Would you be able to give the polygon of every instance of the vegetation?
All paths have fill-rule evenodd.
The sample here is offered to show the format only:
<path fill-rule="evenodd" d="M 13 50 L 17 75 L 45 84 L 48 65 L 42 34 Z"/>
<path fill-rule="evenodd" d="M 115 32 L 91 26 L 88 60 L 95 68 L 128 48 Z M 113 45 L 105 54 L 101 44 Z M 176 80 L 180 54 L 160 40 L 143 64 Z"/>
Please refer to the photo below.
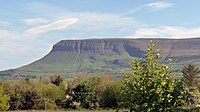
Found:
<path fill-rule="evenodd" d="M 196 105 L 200 103 L 200 93 L 198 88 L 197 85 L 200 80 L 199 81 L 199 77 L 198 75 L 200 72 L 198 69 L 199 68 L 194 65 L 190 64 L 186 66 L 185 66 L 182 71 L 183 75 L 183 80 L 185 83 L 185 89 L 184 87 L 186 94 L 186 98 L 185 98 L 187 103 L 189 106 L 194 105 Z"/>
<path fill-rule="evenodd" d="M 194 87 L 198 82 L 199 80 L 199 76 L 198 75 L 200 72 L 200 70 L 197 69 L 199 68 L 194 65 L 190 64 L 186 66 L 185 66 L 182 71 L 183 75 L 183 79 L 185 82 L 189 87 L 190 88 Z"/>
<path fill-rule="evenodd" d="M 131 66 L 132 73 L 125 73 L 123 77 L 117 77 L 108 75 L 94 76 L 86 76 L 82 75 L 76 76 L 69 80 L 70 79 L 65 80 L 65 78 L 60 75 L 55 75 L 48 78 L 41 78 L 37 80 L 23 79 L 14 80 L 0 81 L 0 110 L 2 111 L 11 110 L 9 111 L 22 110 L 28 110 L 32 109 L 37 110 L 81 110 L 88 109 L 85 111 L 92 110 L 99 110 L 104 109 L 121 111 L 140 112 L 171 112 L 175 111 L 179 112 L 188 110 L 193 111 L 198 111 L 200 89 L 199 76 L 198 78 L 199 71 L 197 67 L 190 64 L 183 68 L 183 76 L 182 80 L 171 77 L 171 70 L 170 59 L 168 64 L 160 63 L 159 59 L 161 50 L 157 49 L 157 45 L 150 41 L 148 45 L 148 51 L 145 58 L 139 59 L 134 59 Z"/>
<path fill-rule="evenodd" d="M 9 102 L 9 96 L 5 95 L 4 96 L 3 89 L 4 88 L 0 88 L 0 111 L 3 111 L 8 110 L 10 106 L 8 102 Z"/>
<path fill-rule="evenodd" d="M 171 72 L 171 67 L 164 64 L 161 64 L 158 60 L 158 59 L 160 55 L 160 50 L 156 50 L 157 45 L 150 42 L 148 46 L 148 52 L 145 59 L 133 60 L 132 66 L 131 68 L 133 72 L 131 73 L 133 74 L 125 74 L 124 86 L 123 93 L 125 97 L 123 102 L 122 102 L 124 107 L 129 109 L 132 112 L 132 111 L 141 112 L 167 112 L 171 111 L 173 112 L 179 104 L 178 102 L 180 102 L 181 94 L 174 96 L 173 94 L 175 87 L 175 81 L 171 80 L 169 76 Z"/>
<path fill-rule="evenodd" d="M 59 75 L 54 75 L 56 76 L 52 76 L 50 77 L 51 83 L 57 86 L 61 85 L 63 81 L 63 78 Z"/>

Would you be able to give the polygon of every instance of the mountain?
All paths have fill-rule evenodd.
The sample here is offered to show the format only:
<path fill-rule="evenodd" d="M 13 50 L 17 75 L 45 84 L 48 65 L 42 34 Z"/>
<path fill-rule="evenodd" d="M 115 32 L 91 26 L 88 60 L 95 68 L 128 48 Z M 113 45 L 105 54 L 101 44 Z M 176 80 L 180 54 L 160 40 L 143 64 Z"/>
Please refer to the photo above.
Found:
<path fill-rule="evenodd" d="M 67 75 L 74 74 L 99 74 L 108 73 L 119 74 L 123 73 L 123 70 L 128 71 L 130 70 L 130 65 L 132 59 L 144 57 L 147 50 L 147 43 L 149 39 L 89 39 L 87 40 L 63 40 L 55 44 L 52 49 L 47 55 L 40 59 L 28 65 L 15 69 L 0 72 L 0 76 L 4 78 L 9 77 L 34 77 L 47 75 L 57 73 L 63 73 Z M 200 38 L 193 38 L 191 39 L 153 39 L 153 42 L 158 44 L 159 48 L 163 50 L 161 59 L 159 60 L 162 62 L 167 62 L 168 58 L 173 58 L 173 64 L 172 64 L 174 72 L 179 72 L 183 66 L 189 63 L 193 63 L 200 66 Z"/>

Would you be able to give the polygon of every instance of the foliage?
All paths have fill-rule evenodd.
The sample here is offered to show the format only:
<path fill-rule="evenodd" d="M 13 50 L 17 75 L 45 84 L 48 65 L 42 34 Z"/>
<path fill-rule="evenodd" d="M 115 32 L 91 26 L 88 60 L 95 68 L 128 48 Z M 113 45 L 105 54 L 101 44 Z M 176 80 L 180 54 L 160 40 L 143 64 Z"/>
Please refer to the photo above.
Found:
<path fill-rule="evenodd" d="M 120 98 L 122 97 L 121 94 L 122 82 L 120 81 L 116 81 L 114 82 L 108 84 L 110 85 L 107 85 L 105 90 L 103 91 L 101 96 L 100 103 L 101 107 L 108 108 L 118 108 L 119 106 Z"/>
<path fill-rule="evenodd" d="M 194 65 L 190 64 L 186 66 L 185 66 L 182 71 L 183 75 L 183 78 L 186 83 L 189 87 L 193 87 L 194 86 L 198 83 L 199 79 L 198 73 L 199 75 L 200 71 L 200 70 L 197 69 L 199 68 Z"/>
<path fill-rule="evenodd" d="M 158 61 L 160 54 L 161 50 L 156 51 L 157 45 L 152 43 L 152 41 L 150 41 L 148 45 L 148 51 L 146 57 L 147 58 L 133 60 L 131 68 L 132 70 L 132 74 L 125 74 L 124 77 L 125 77 L 124 82 L 124 86 L 123 90 L 124 98 L 122 102 L 123 108 L 127 108 L 131 111 L 140 112 L 149 112 L 154 111 L 158 112 L 169 111 L 174 111 L 174 109 L 178 106 L 177 103 L 179 99 L 175 99 L 174 100 L 173 95 L 175 84 L 173 80 L 170 80 L 171 67 L 167 65 L 163 64 Z"/>
<path fill-rule="evenodd" d="M 11 110 L 26 110 L 31 109 L 46 110 L 63 109 L 61 110 L 70 109 L 80 109 L 84 108 L 89 109 L 95 109 L 99 108 L 108 109 L 117 109 L 128 110 L 138 112 L 147 112 L 154 111 L 158 112 L 165 111 L 183 111 L 188 110 L 187 106 L 182 106 L 186 102 L 182 99 L 184 99 L 191 102 L 195 102 L 200 101 L 198 96 L 200 88 L 200 84 L 196 76 L 199 72 L 196 67 L 191 68 L 185 67 L 183 70 L 186 75 L 183 80 L 176 79 L 176 80 L 169 77 L 171 70 L 171 66 L 163 64 L 159 62 L 159 58 L 161 51 L 157 49 L 157 45 L 150 42 L 148 45 L 148 50 L 146 58 L 138 59 L 133 60 L 131 67 L 133 73 L 125 74 L 123 78 L 116 76 L 105 75 L 99 76 L 94 76 L 76 75 L 72 77 L 68 77 L 66 87 L 63 82 L 64 78 L 59 75 L 54 75 L 47 79 L 43 79 L 35 80 L 25 79 L 6 81 L 0 81 L 0 87 L 4 88 L 4 90 L 0 91 L 0 102 L 3 102 L 7 102 L 8 106 L 5 110 L 9 108 Z M 196 111 L 195 107 L 190 108 Z M 190 76 L 190 73 L 194 75 Z M 2 106 L 0 103 L 0 107 Z"/>
<path fill-rule="evenodd" d="M 22 99 L 23 101 L 22 95 L 21 95 L 19 86 L 14 86 L 16 87 L 12 88 L 11 87 L 12 91 L 11 90 L 9 94 L 10 98 L 10 103 L 11 107 L 10 108 L 11 110 L 22 109 L 23 104 L 21 103 L 23 102 Z"/>
<path fill-rule="evenodd" d="M 36 97 L 36 93 L 33 88 L 33 85 L 29 82 L 31 81 L 26 80 L 22 80 L 20 81 L 16 81 L 12 87 L 11 85 L 11 88 L 9 89 L 11 89 L 9 93 L 8 93 L 10 97 L 10 103 L 11 107 L 10 108 L 11 110 L 20 109 L 32 109 L 32 108 L 34 104 L 34 100 L 38 97 Z"/>
<path fill-rule="evenodd" d="M 173 103 L 171 104 L 175 104 L 176 102 L 176 106 L 180 106 L 179 107 L 184 105 L 185 103 L 185 99 L 184 101 L 186 94 L 186 92 L 184 90 L 184 82 L 183 81 L 178 79 L 179 80 L 175 80 L 175 84 L 174 89 L 172 93 L 173 98 L 171 102 Z"/>
<path fill-rule="evenodd" d="M 111 82 L 111 78 L 114 79 L 116 79 L 110 76 L 104 75 L 102 76 L 95 76 L 89 79 L 91 87 L 92 87 L 92 89 L 98 93 L 102 93 L 106 88 L 112 81 Z"/>
<path fill-rule="evenodd" d="M 34 89 L 35 89 L 37 93 L 37 97 L 38 97 L 36 101 L 35 99 L 36 104 L 35 102 L 34 108 L 39 109 L 45 109 L 43 110 L 51 109 L 55 109 L 59 108 L 56 103 L 56 101 L 61 100 L 65 98 L 65 89 L 62 88 L 62 86 L 58 86 L 51 84 L 46 84 L 42 81 L 40 81 L 35 84 L 36 85 Z"/>
<path fill-rule="evenodd" d="M 8 102 L 9 102 L 9 96 L 5 95 L 4 96 L 3 88 L 0 88 L 0 111 L 4 111 L 8 110 L 10 106 Z"/>
<path fill-rule="evenodd" d="M 55 75 L 50 77 L 51 83 L 57 86 L 61 85 L 63 81 L 63 78 L 59 75 Z"/>
<path fill-rule="evenodd" d="M 74 78 L 67 82 L 67 87 L 70 88 L 74 88 L 79 84 L 89 80 L 87 76 L 82 74 L 82 75 L 75 76 Z"/>
<path fill-rule="evenodd" d="M 23 110 L 30 109 L 45 109 L 43 110 L 50 109 L 56 109 L 58 108 L 57 101 L 60 100 L 60 101 L 64 99 L 65 97 L 65 88 L 64 88 L 61 86 L 57 86 L 50 83 L 46 83 L 46 82 L 41 80 L 37 81 L 17 80 L 19 81 L 14 82 L 9 91 L 8 94 L 10 97 L 10 105 L 11 105 L 10 109 L 12 110 L 23 109 Z"/>
<path fill-rule="evenodd" d="M 185 83 L 185 89 L 184 87 L 186 94 L 186 98 L 185 98 L 188 105 L 199 104 L 200 102 L 200 95 L 197 85 L 199 81 L 199 77 L 198 75 L 200 72 L 200 70 L 197 69 L 199 68 L 194 65 L 190 64 L 188 64 L 188 65 L 184 67 L 182 71 L 183 75 L 183 80 Z"/>
<path fill-rule="evenodd" d="M 80 106 L 84 108 L 89 108 L 96 107 L 96 103 L 98 102 L 96 95 L 96 93 L 92 91 L 92 89 L 88 82 L 84 82 L 84 83 L 79 84 L 75 87 L 77 88 L 74 88 L 75 96 L 74 100 L 77 102 L 80 102 Z"/>

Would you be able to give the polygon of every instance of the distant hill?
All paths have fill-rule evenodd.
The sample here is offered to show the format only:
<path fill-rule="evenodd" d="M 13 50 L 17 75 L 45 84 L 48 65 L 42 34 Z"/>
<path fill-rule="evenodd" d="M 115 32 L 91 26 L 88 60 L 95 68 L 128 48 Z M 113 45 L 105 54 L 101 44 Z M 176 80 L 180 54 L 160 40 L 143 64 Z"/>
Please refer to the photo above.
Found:
<path fill-rule="evenodd" d="M 130 70 L 130 65 L 132 59 L 144 57 L 147 50 L 147 45 L 148 39 L 89 39 L 87 40 L 63 40 L 55 44 L 52 49 L 47 55 L 40 59 L 30 64 L 16 69 L 4 71 L 0 72 L 1 79 L 2 78 L 27 77 L 33 77 L 48 75 L 55 73 L 62 73 L 67 75 L 74 74 L 102 74 L 104 73 L 121 74 L 123 70 Z M 175 73 L 181 70 L 183 66 L 189 63 L 193 63 L 200 66 L 200 38 L 193 38 L 191 39 L 153 39 L 154 43 L 160 44 L 159 46 L 163 51 L 160 61 L 165 62 L 167 61 L 169 57 L 173 59 L 173 69 Z"/>

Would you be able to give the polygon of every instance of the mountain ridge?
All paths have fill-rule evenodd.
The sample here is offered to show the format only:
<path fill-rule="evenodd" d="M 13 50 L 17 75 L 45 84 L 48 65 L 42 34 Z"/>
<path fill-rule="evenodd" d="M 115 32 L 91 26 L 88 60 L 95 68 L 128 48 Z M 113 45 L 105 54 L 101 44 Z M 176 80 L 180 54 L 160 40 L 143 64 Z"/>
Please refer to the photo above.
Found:
<path fill-rule="evenodd" d="M 147 50 L 147 44 L 149 39 L 145 38 L 136 39 L 122 38 L 112 38 L 108 39 L 94 39 L 72 40 L 62 40 L 53 45 L 52 50 L 46 55 L 42 58 L 32 63 L 18 68 L 10 71 L 9 75 L 6 75 L 6 72 L 0 72 L 0 76 L 19 77 L 27 77 L 34 76 L 34 77 L 47 75 L 55 73 L 74 74 L 80 73 L 87 74 L 93 74 L 110 73 L 117 74 L 117 73 L 121 74 L 122 69 L 126 70 L 130 70 L 131 59 L 134 59 L 144 57 Z M 158 44 L 159 48 L 163 50 L 162 56 L 160 60 L 165 63 L 168 58 L 172 58 L 174 60 L 174 64 L 172 66 L 176 67 L 173 71 L 180 71 L 181 67 L 188 63 L 194 63 L 200 66 L 200 38 L 182 39 L 165 39 L 157 38 L 152 41 Z M 4 75 L 1 74 L 4 73 Z"/>

